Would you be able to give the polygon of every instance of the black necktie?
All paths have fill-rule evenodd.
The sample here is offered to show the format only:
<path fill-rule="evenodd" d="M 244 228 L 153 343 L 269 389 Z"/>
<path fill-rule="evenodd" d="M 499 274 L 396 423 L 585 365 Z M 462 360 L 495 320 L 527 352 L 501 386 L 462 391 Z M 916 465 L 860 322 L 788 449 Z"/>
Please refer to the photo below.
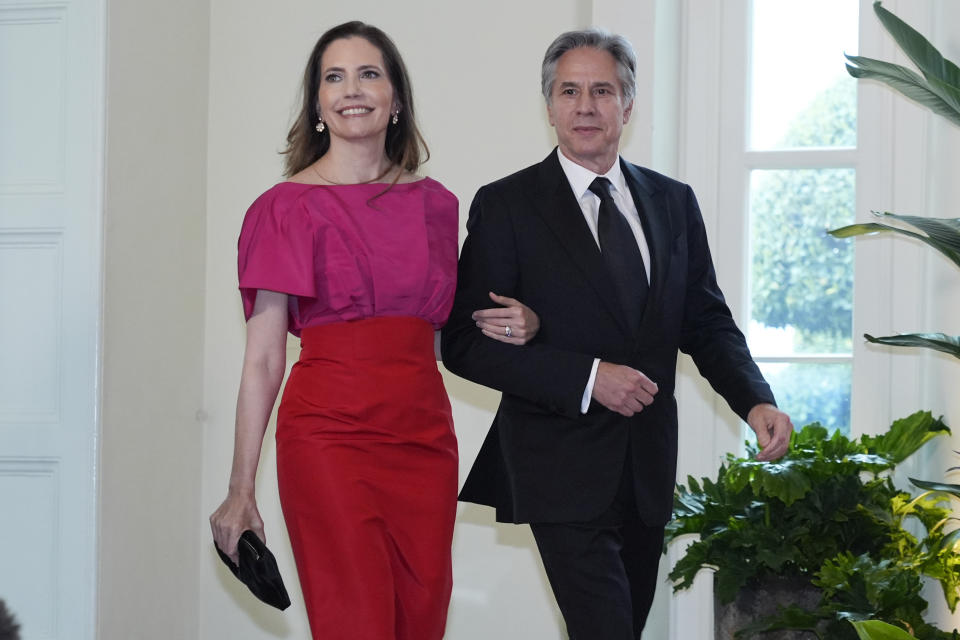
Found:
<path fill-rule="evenodd" d="M 610 193 L 610 181 L 603 177 L 597 177 L 588 189 L 600 198 L 598 225 L 598 237 L 602 255 L 618 292 L 630 326 L 635 330 L 639 327 L 649 288 L 643 259 L 636 239 L 626 219 L 616 205 Z"/>

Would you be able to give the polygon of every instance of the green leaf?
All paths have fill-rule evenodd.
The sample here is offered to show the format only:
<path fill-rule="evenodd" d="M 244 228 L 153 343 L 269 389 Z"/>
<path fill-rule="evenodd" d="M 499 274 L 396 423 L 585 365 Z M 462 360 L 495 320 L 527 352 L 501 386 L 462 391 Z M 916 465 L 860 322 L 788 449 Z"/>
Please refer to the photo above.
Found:
<path fill-rule="evenodd" d="M 902 215 L 885 212 L 875 215 L 888 217 L 903 222 L 923 231 L 924 233 L 918 233 L 912 230 L 880 223 L 863 223 L 851 225 L 828 231 L 830 235 L 839 238 L 845 238 L 860 235 L 884 232 L 893 232 L 915 238 L 929 245 L 944 255 L 960 268 L 960 218 L 949 219 Z"/>
<path fill-rule="evenodd" d="M 777 498 L 788 506 L 804 496 L 809 490 L 811 485 L 808 472 L 794 461 L 786 460 L 777 463 L 767 462 L 746 462 L 740 467 L 748 472 L 751 485 L 755 494 L 768 496 Z"/>
<path fill-rule="evenodd" d="M 861 441 L 873 451 L 888 458 L 895 463 L 901 462 L 912 454 L 932 438 L 950 433 L 950 429 L 946 426 L 941 418 L 934 419 L 930 411 L 918 411 L 908 417 L 896 420 L 886 433 L 876 436 L 862 436 Z"/>
<path fill-rule="evenodd" d="M 910 482 L 919 488 L 927 490 L 944 492 L 960 498 L 960 485 L 956 484 L 940 483 L 909 478 Z"/>
<path fill-rule="evenodd" d="M 848 457 L 847 460 L 876 473 L 891 468 L 896 465 L 893 461 L 882 455 L 872 454 L 855 454 Z"/>
<path fill-rule="evenodd" d="M 874 10 L 881 23 L 894 39 L 900 47 L 928 79 L 932 77 L 954 86 L 960 87 L 960 68 L 950 61 L 944 58 L 936 48 L 922 35 L 905 22 L 888 10 L 882 7 L 880 2 L 874 2 Z"/>
<path fill-rule="evenodd" d="M 902 629 L 878 620 L 866 620 L 868 621 L 851 622 L 857 632 L 860 640 L 915 640 L 915 638 Z"/>
<path fill-rule="evenodd" d="M 927 236 L 926 242 L 939 251 L 956 264 L 960 265 L 960 218 L 946 218 L 915 216 L 884 212 L 884 216 L 889 217 L 917 228 L 924 232 Z"/>
<path fill-rule="evenodd" d="M 942 352 L 960 359 L 960 336 L 951 336 L 941 333 L 914 333 L 912 334 L 900 334 L 888 336 L 875 337 L 869 334 L 864 334 L 864 338 L 869 342 L 891 346 L 914 347 L 920 347 Z"/>
<path fill-rule="evenodd" d="M 960 529 L 956 529 L 945 536 L 937 542 L 937 544 L 930 550 L 934 553 L 939 553 L 942 551 L 953 553 L 955 548 L 960 541 Z"/>
<path fill-rule="evenodd" d="M 960 125 L 960 89 L 941 83 L 929 82 L 919 74 L 902 66 L 866 57 L 844 54 L 848 61 L 846 68 L 851 76 L 862 79 L 877 79 L 909 98 L 929 108 L 936 113 L 945 117 L 956 125 Z"/>

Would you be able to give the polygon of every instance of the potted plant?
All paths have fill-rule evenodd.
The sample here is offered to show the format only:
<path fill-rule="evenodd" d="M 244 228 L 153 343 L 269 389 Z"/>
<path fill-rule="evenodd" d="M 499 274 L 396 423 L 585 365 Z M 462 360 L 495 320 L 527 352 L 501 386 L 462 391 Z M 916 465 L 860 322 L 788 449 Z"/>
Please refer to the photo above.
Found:
<path fill-rule="evenodd" d="M 949 602 L 956 603 L 959 585 L 949 576 L 957 567 L 947 555 L 932 554 L 924 541 L 944 539 L 940 525 L 949 514 L 939 494 L 926 494 L 915 498 L 894 486 L 890 475 L 897 465 L 930 440 L 950 430 L 928 412 L 918 412 L 893 424 L 887 433 L 852 440 L 836 432 L 831 437 L 819 423 L 808 425 L 794 434 L 786 457 L 775 463 L 757 462 L 752 448 L 746 457 L 727 456 L 715 479 L 692 479 L 676 488 L 674 519 L 667 527 L 667 544 L 686 534 L 698 534 L 700 539 L 690 544 L 669 575 L 677 590 L 689 587 L 700 569 L 713 569 L 719 624 L 731 610 L 723 608 L 757 593 L 787 592 L 789 602 L 757 615 L 736 636 L 743 638 L 769 631 L 796 630 L 831 640 L 857 639 L 849 620 L 879 619 L 911 627 L 917 638 L 938 639 L 952 637 L 922 621 L 921 615 L 927 604 L 920 595 L 922 575 L 941 580 Z M 922 527 L 925 537 L 917 539 L 910 529 Z"/>
<path fill-rule="evenodd" d="M 946 118 L 955 125 L 960 125 L 960 67 L 944 57 L 928 40 L 907 24 L 875 2 L 874 11 L 884 27 L 919 70 L 919 74 L 903 66 L 860 56 L 848 56 L 847 70 L 854 77 L 878 80 Z M 830 231 L 836 238 L 883 232 L 896 232 L 919 240 L 933 247 L 956 265 L 960 267 L 960 219 L 947 219 L 906 216 L 884 213 L 883 217 L 906 226 L 877 223 L 857 224 Z M 960 530 L 943 534 L 944 519 L 929 528 L 925 539 L 919 542 L 923 551 L 916 558 L 924 573 L 935 575 L 940 580 L 952 612 L 957 604 L 957 573 L 960 544 Z M 941 333 L 913 333 L 882 337 L 864 336 L 870 342 L 894 346 L 930 348 L 960 358 L 960 337 Z M 861 640 L 879 640 L 911 637 L 898 627 L 883 624 L 878 621 L 854 623 Z M 910 479 L 914 485 L 927 491 L 916 499 L 960 497 L 960 485 Z M 953 637 L 960 637 L 955 630 Z"/>

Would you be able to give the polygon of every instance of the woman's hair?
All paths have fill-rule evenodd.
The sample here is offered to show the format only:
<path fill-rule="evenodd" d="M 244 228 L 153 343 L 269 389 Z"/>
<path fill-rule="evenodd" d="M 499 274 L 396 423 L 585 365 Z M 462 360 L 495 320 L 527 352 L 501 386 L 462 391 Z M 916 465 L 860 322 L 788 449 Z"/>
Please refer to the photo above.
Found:
<path fill-rule="evenodd" d="M 588 47 L 608 52 L 615 60 L 623 98 L 625 103 L 629 103 L 634 97 L 636 92 L 636 55 L 630 42 L 623 37 L 598 28 L 565 32 L 556 38 L 548 48 L 542 62 L 541 75 L 542 92 L 548 105 L 551 104 L 553 89 L 556 77 L 556 69 L 559 59 L 567 52 L 577 48 Z"/>
<path fill-rule="evenodd" d="M 329 128 L 319 133 L 315 129 L 319 116 L 318 94 L 322 75 L 321 63 L 323 54 L 329 45 L 336 40 L 353 37 L 362 37 L 380 50 L 389 80 L 393 86 L 396 101 L 400 106 L 398 124 L 388 124 L 385 146 L 386 154 L 391 163 L 413 173 L 429 158 L 429 151 L 416 123 L 411 85 L 405 65 L 394 43 L 381 29 L 359 21 L 351 21 L 329 29 L 319 39 L 313 49 L 305 68 L 302 86 L 302 105 L 299 113 L 287 136 L 287 147 L 282 153 L 286 155 L 284 175 L 290 177 L 309 166 L 326 153 L 330 145 Z"/>

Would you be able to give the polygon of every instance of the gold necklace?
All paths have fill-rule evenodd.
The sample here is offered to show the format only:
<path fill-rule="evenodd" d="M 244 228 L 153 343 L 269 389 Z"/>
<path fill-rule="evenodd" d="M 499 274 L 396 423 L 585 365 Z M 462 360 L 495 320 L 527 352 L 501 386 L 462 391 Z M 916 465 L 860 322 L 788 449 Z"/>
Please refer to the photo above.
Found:
<path fill-rule="evenodd" d="M 339 186 L 351 184 L 368 184 L 379 180 L 386 176 L 392 169 L 394 165 L 389 165 L 385 171 L 372 179 L 361 182 L 353 183 L 346 183 L 338 182 L 328 178 L 321 173 L 315 163 L 311 167 L 321 180 L 330 184 Z"/>

